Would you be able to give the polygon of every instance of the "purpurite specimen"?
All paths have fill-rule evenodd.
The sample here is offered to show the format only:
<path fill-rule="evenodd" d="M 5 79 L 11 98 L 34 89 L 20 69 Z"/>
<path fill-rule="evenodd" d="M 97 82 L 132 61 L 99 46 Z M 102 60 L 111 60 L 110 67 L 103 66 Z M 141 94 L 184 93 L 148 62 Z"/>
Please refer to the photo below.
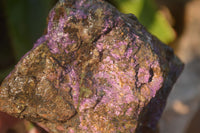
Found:
<path fill-rule="evenodd" d="M 39 124 L 50 132 L 83 133 L 94 133 L 137 132 L 154 131 L 164 108 L 167 97 L 174 83 L 183 69 L 183 65 L 170 48 L 162 43 L 156 38 L 146 31 L 144 27 L 139 23 L 134 15 L 121 13 L 113 6 L 102 0 L 61 0 L 49 13 L 47 33 L 39 39 L 32 49 L 22 58 L 11 73 L 3 82 L 0 89 L 0 110 L 18 118 L 23 118 Z"/>

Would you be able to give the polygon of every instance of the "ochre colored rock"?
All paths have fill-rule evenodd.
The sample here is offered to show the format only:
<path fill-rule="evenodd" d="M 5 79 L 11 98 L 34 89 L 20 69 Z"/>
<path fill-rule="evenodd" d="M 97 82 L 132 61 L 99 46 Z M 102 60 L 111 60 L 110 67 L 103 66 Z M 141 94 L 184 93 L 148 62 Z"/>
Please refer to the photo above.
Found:
<path fill-rule="evenodd" d="M 183 69 L 183 65 L 179 59 L 174 55 L 172 49 L 162 43 L 155 37 L 148 33 L 143 26 L 139 23 L 134 15 L 121 13 L 111 5 L 102 0 L 70 0 L 66 1 L 62 0 L 50 11 L 48 21 L 47 33 L 40 38 L 33 47 L 19 62 L 3 82 L 0 89 L 0 110 L 18 118 L 22 118 L 39 124 L 46 128 L 49 132 L 84 133 L 109 133 L 122 132 L 126 133 L 131 132 L 152 132 L 156 129 L 156 125 L 161 115 L 165 105 L 167 97 L 174 83 Z"/>

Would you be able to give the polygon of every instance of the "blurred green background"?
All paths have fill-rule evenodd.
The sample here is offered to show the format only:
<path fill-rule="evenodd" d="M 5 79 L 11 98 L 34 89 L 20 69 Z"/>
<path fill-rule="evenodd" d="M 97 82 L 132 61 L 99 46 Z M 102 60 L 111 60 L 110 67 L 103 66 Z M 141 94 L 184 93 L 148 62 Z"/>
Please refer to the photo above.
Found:
<path fill-rule="evenodd" d="M 46 19 L 49 11 L 53 6 L 57 0 L 1 0 L 0 3 L 0 46 L 0 83 L 4 79 L 7 74 L 12 70 L 14 66 L 24 54 L 32 48 L 34 43 L 43 33 L 46 27 Z M 154 0 L 106 0 L 118 8 L 121 12 L 126 13 L 132 13 L 136 15 L 138 19 L 148 30 L 150 32 L 156 36 L 162 41 L 167 44 L 173 41 L 175 37 L 175 33 L 166 20 L 164 16 L 160 12 Z"/>
<path fill-rule="evenodd" d="M 19 60 L 22 56 L 32 48 L 34 43 L 43 33 L 45 29 L 46 25 L 46 19 L 49 11 L 53 6 L 56 2 L 56 0 L 0 0 L 0 55 L 0 82 L 4 79 L 7 74 L 12 70 L 14 66 Z"/>

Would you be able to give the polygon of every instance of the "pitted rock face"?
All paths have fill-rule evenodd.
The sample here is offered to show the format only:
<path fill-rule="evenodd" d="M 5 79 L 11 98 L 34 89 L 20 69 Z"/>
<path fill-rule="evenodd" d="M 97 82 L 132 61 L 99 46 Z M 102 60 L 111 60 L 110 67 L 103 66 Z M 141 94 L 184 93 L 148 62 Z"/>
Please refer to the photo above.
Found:
<path fill-rule="evenodd" d="M 145 130 L 154 131 L 158 121 L 164 108 L 167 97 L 174 83 L 183 69 L 183 65 L 174 55 L 172 50 L 146 31 L 144 27 L 139 23 L 134 15 L 126 15 L 121 13 L 115 8 L 109 4 L 101 0 L 62 0 L 49 12 L 47 34 L 41 37 L 30 51 L 22 58 L 8 77 L 3 81 L 0 91 L 0 110 L 19 118 L 23 118 L 38 123 L 52 132 L 126 132 L 141 132 Z"/>

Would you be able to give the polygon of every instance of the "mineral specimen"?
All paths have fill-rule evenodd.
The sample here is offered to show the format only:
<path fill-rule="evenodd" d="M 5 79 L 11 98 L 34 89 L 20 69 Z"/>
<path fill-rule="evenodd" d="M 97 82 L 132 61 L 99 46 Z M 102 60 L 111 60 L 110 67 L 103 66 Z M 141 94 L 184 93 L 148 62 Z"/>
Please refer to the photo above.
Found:
<path fill-rule="evenodd" d="M 88 132 L 100 133 L 113 132 L 137 132 L 154 131 L 164 108 L 167 97 L 174 83 L 183 69 L 183 65 L 173 53 L 172 49 L 162 43 L 156 38 L 146 31 L 144 27 L 139 23 L 134 15 L 121 13 L 113 6 L 102 0 L 60 0 L 54 8 L 49 12 L 47 33 L 40 38 L 33 47 L 19 62 L 14 69 L 3 82 L 0 89 L 0 110 L 18 118 L 22 118 L 39 124 L 50 132 L 65 132 L 70 133 L 77 132 L 81 133 Z"/>

